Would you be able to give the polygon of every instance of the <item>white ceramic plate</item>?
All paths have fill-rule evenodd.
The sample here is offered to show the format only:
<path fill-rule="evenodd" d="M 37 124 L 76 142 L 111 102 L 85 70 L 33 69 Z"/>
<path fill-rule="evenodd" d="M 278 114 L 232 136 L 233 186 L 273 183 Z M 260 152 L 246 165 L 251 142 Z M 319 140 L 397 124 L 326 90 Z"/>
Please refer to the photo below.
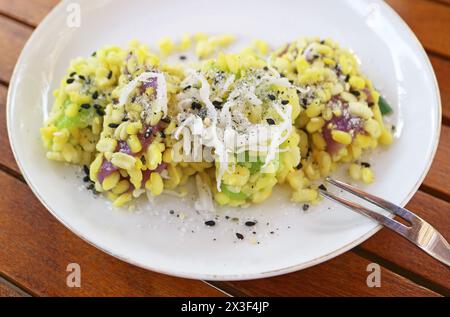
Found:
<path fill-rule="evenodd" d="M 253 38 L 263 38 L 275 46 L 300 36 L 314 35 L 333 38 L 354 51 L 360 57 L 363 69 L 395 107 L 395 114 L 391 119 L 397 127 L 395 145 L 371 158 L 378 180 L 366 190 L 403 206 L 412 197 L 428 170 L 436 149 L 440 130 L 440 98 L 433 70 L 422 47 L 403 21 L 384 2 L 376 0 L 316 1 L 282 0 L 272 1 L 250 0 L 195 0 L 189 1 L 105 0 L 89 1 L 79 1 L 81 12 L 81 27 L 69 28 L 65 22 L 73 7 L 67 7 L 72 1 L 60 3 L 37 29 L 23 51 L 16 67 L 8 95 L 8 129 L 15 156 L 26 180 L 36 195 L 52 214 L 76 234 L 106 252 L 123 260 L 151 270 L 184 277 L 214 280 L 250 279 L 277 275 L 305 268 L 339 255 L 365 240 L 380 228 L 373 221 L 326 202 L 303 214 L 300 206 L 291 204 L 283 190 L 279 191 L 265 204 L 238 212 L 231 210 L 221 211 L 216 228 L 206 228 L 202 222 L 211 219 L 212 215 L 199 215 L 192 211 L 192 202 L 171 197 L 160 198 L 156 207 L 148 206 L 138 213 L 109 209 L 105 199 L 92 197 L 87 191 L 79 190 L 81 183 L 74 168 L 46 160 L 39 134 L 39 129 L 53 102 L 51 91 L 57 87 L 71 59 L 78 56 L 87 56 L 102 45 L 111 44 L 123 45 L 134 38 L 153 45 L 162 36 L 180 37 L 184 32 L 233 33 L 244 43 Z M 240 224 L 224 220 L 224 214 L 239 215 Z M 243 226 L 242 221 L 255 219 L 259 222 L 253 229 Z M 171 208 L 185 216 L 185 220 L 168 213 Z M 235 232 L 242 233 L 246 238 L 241 241 L 235 238 Z M 252 239 L 260 243 L 251 244 Z"/>

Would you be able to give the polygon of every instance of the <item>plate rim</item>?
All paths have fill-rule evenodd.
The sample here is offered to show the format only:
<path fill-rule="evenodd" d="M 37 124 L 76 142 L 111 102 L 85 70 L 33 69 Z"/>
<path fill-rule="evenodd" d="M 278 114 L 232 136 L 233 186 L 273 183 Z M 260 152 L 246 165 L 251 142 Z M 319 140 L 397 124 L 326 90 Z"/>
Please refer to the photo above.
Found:
<path fill-rule="evenodd" d="M 359 245 L 378 232 L 383 226 L 379 225 L 348 244 L 327 254 L 306 262 L 277 269 L 261 272 L 241 274 L 205 274 L 159 269 L 147 264 L 141 263 L 120 255 L 114 254 L 114 252 L 96 244 L 78 231 L 60 217 L 56 211 L 51 208 L 30 181 L 27 173 L 23 167 L 15 148 L 12 135 L 12 101 L 16 79 L 18 73 L 29 47 L 35 40 L 53 17 L 57 15 L 66 1 L 61 1 L 53 8 L 37 26 L 23 48 L 15 65 L 9 84 L 7 96 L 6 111 L 6 118 L 8 138 L 12 152 L 22 175 L 27 184 L 34 194 L 49 213 L 74 234 L 79 238 L 105 253 L 118 259 L 130 264 L 150 271 L 183 278 L 200 280 L 217 281 L 229 281 L 250 280 L 271 277 L 290 273 L 308 268 L 327 261 L 342 254 Z M 428 173 L 434 160 L 439 145 L 442 123 L 442 103 L 439 86 L 435 72 L 430 60 L 423 46 L 416 35 L 409 26 L 397 12 L 388 4 L 381 0 L 374 0 L 379 4 L 392 13 L 397 20 L 403 25 L 411 37 L 416 43 L 420 52 L 424 58 L 428 69 L 431 73 L 436 94 L 438 107 L 437 112 L 436 137 L 433 148 L 429 155 L 427 164 L 420 177 L 410 192 L 400 204 L 403 208 L 417 192 Z"/>

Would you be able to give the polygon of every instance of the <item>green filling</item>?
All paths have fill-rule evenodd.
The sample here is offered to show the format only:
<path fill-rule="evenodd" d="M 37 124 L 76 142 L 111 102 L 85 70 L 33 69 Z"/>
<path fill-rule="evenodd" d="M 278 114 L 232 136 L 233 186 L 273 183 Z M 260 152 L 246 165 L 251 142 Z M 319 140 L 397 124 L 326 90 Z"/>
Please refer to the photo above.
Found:
<path fill-rule="evenodd" d="M 56 121 L 56 125 L 59 129 L 68 128 L 85 128 L 92 125 L 93 120 L 96 115 L 95 109 L 92 107 L 88 109 L 81 108 L 77 116 L 69 118 L 63 112 L 60 117 Z M 67 99 L 63 106 L 65 110 L 71 102 Z"/>
<path fill-rule="evenodd" d="M 230 199 L 235 200 L 245 200 L 249 197 L 247 195 L 241 192 L 235 193 L 237 192 L 230 191 L 227 185 L 223 184 L 222 183 L 221 188 L 222 192 L 226 194 Z"/>
<path fill-rule="evenodd" d="M 381 96 L 380 95 L 378 106 L 379 104 L 379 108 L 382 115 L 387 115 L 393 112 L 393 110 L 392 108 L 385 99 Z"/>
<path fill-rule="evenodd" d="M 246 151 L 244 157 L 244 162 L 239 162 L 237 163 L 243 166 L 244 166 L 249 169 L 249 170 L 252 175 L 260 171 L 262 166 L 264 165 L 264 163 L 263 159 L 258 156 L 259 157 L 254 157 L 252 156 L 250 160 L 250 155 L 248 151 Z"/>

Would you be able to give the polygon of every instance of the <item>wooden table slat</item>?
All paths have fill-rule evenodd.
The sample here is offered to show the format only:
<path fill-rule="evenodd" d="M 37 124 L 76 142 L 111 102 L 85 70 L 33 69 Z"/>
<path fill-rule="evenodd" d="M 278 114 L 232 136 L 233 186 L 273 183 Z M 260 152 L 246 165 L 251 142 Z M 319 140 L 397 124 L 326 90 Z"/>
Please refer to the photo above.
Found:
<path fill-rule="evenodd" d="M 16 173 L 20 173 L 19 168 L 15 160 L 10 146 L 7 132 L 6 119 L 6 101 L 7 89 L 4 85 L 0 85 L 0 122 L 3 124 L 0 124 L 0 166 L 5 166 L 9 169 L 15 171 Z"/>
<path fill-rule="evenodd" d="M 443 125 L 441 131 L 440 141 L 436 155 L 430 170 L 427 176 L 424 181 L 424 185 L 437 192 L 442 194 L 448 200 L 450 196 L 450 183 L 449 185 L 450 167 L 449 161 L 450 155 L 450 127 Z"/>
<path fill-rule="evenodd" d="M 382 267 L 381 268 L 381 288 L 371 288 L 367 286 L 367 279 L 369 272 L 367 272 L 367 267 L 371 262 L 351 252 L 348 252 L 325 263 L 297 272 L 281 276 L 261 280 L 228 282 L 224 283 L 227 290 L 232 291 L 234 289 L 248 296 L 353 296 L 357 295 L 362 296 L 434 296 L 438 295 L 431 291 L 421 287 L 406 279 Z"/>
<path fill-rule="evenodd" d="M 446 125 L 450 125 L 450 60 L 443 59 L 435 56 L 429 56 L 435 72 L 439 85 L 442 103 L 442 107 L 443 121 Z"/>
<path fill-rule="evenodd" d="M 37 295 L 164 295 L 216 296 L 224 294 L 202 282 L 180 279 L 146 271 L 129 265 L 107 255 L 77 238 L 53 218 L 36 199 L 25 184 L 0 171 L 0 185 L 12 194 L 0 198 L 0 206 L 5 212 L 0 213 L 0 243 L 3 247 L 0 251 L 0 273 Z M 449 268 L 439 264 L 387 230 L 383 230 L 356 249 L 366 252 L 385 263 L 393 270 L 382 267 L 382 289 L 367 288 L 365 281 L 368 274 L 365 269 L 370 260 L 353 252 L 349 252 L 324 264 L 299 272 L 263 280 L 240 282 L 219 283 L 232 293 L 254 296 L 281 295 L 291 296 L 300 295 L 310 296 L 319 295 L 378 295 L 433 296 L 437 294 L 416 284 L 410 280 L 395 273 L 399 269 L 414 280 L 422 282 L 445 295 L 450 287 Z M 429 51 L 435 53 L 430 57 L 439 82 L 443 104 L 444 123 L 450 124 L 450 34 L 447 27 L 450 20 L 450 0 L 388 0 L 395 10 L 400 13 Z M 9 48 L 0 55 L 0 82 L 8 83 L 15 63 L 22 48 L 33 30 L 28 26 L 36 26 L 59 0 L 0 0 L 0 46 Z M 450 169 L 447 158 L 450 154 L 450 127 L 444 126 L 436 159 L 422 189 L 448 199 L 450 195 L 448 180 Z M 407 206 L 429 221 L 448 237 L 449 233 L 449 203 L 419 191 Z M 10 150 L 5 124 L 0 129 L 0 165 L 12 171 L 19 172 Z M 65 283 L 67 261 L 79 261 L 83 271 L 83 287 L 79 289 L 68 288 Z M 0 84 L 0 122 L 5 122 L 6 87 Z M 0 279 L 0 296 L 5 295 L 13 296 L 15 289 Z"/>
<path fill-rule="evenodd" d="M 38 295 L 106 295 L 110 296 L 127 295 L 184 295 L 188 296 L 223 295 L 215 289 L 202 282 L 176 278 L 158 274 L 131 266 L 110 256 L 82 241 L 70 232 L 47 212 L 34 196 L 26 185 L 8 175 L 0 173 L 0 186 L 8 191 L 0 197 L 0 204 L 6 212 L 0 214 L 0 257 L 0 266 L 1 274 L 6 275 L 23 287 L 32 290 Z M 280 286 L 262 287 L 257 294 L 249 291 L 248 295 L 271 295 L 274 291 L 278 294 L 301 295 L 378 295 L 382 294 L 436 296 L 437 294 L 391 272 L 383 268 L 381 289 L 368 288 L 366 282 L 368 261 L 357 255 L 350 252 L 318 267 L 289 275 L 272 279 L 247 282 L 258 290 L 258 285 L 270 285 L 270 281 L 281 280 Z M 66 267 L 70 263 L 79 263 L 82 271 L 82 288 L 68 288 L 65 283 L 67 274 Z M 239 287 L 247 295 L 247 289 Z M 328 287 L 319 287 L 319 285 L 328 285 Z M 285 280 L 291 281 L 286 285 Z M 9 216 L 14 212 L 14 217 Z"/>
<path fill-rule="evenodd" d="M 386 2 L 400 15 L 415 33 L 424 46 L 429 50 L 450 57 L 450 33 L 448 29 L 450 17 L 450 7 L 434 1 L 416 0 L 387 0 Z"/>
<path fill-rule="evenodd" d="M 0 297 L 25 297 L 29 295 L 19 289 L 15 286 L 1 277 L 0 278 Z"/>
<path fill-rule="evenodd" d="M 396 266 L 408 271 L 416 277 L 428 281 L 450 297 L 450 268 L 431 257 L 409 242 L 388 229 L 382 229 L 381 231 L 361 245 L 360 248 L 375 255 L 380 258 L 385 259 Z M 419 191 L 411 200 L 406 207 L 420 216 L 432 225 L 445 237 L 450 241 L 450 227 L 449 223 L 450 215 L 450 204 L 444 201 L 427 194 Z"/>
<path fill-rule="evenodd" d="M 9 82 L 13 70 L 19 55 L 26 41 L 32 33 L 32 29 L 19 23 L 2 16 L 0 16 L 0 47 L 4 48 L 0 56 L 0 81 Z"/>
<path fill-rule="evenodd" d="M 8 16 L 31 26 L 37 26 L 48 13 L 60 0 L 12 0 L 0 0 L 0 13 Z"/>
<path fill-rule="evenodd" d="M 61 224 L 40 204 L 26 184 L 0 171 L 0 187 L 5 191 L 0 197 L 0 205 L 2 209 L 0 218 L 0 275 L 8 276 L 10 280 L 14 281 L 24 289 L 31 290 L 35 295 L 85 296 L 225 296 L 222 292 L 200 281 L 177 278 L 152 272 L 129 265 L 99 250 L 78 238 Z M 78 263 L 81 268 L 81 288 L 69 288 L 66 284 L 67 273 L 66 268 L 69 263 Z"/>

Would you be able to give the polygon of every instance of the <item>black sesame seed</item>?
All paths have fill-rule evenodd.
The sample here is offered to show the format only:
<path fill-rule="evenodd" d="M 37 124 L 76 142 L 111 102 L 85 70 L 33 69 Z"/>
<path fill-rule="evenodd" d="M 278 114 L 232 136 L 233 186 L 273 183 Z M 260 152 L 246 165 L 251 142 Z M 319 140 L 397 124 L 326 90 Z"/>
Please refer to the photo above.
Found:
<path fill-rule="evenodd" d="M 189 85 L 185 87 L 182 89 L 185 91 L 191 88 L 191 85 Z"/>
<path fill-rule="evenodd" d="M 270 234 L 274 234 L 274 231 L 271 231 Z"/>
<path fill-rule="evenodd" d="M 94 184 L 90 184 L 87 188 L 88 190 L 92 190 L 96 188 L 95 187 Z"/>
<path fill-rule="evenodd" d="M 249 227 L 251 227 L 257 224 L 256 223 L 255 221 L 248 221 L 244 223 L 246 224 L 245 225 Z"/>
<path fill-rule="evenodd" d="M 264 66 L 263 70 L 266 71 L 268 71 L 270 69 L 266 66 Z"/>
<path fill-rule="evenodd" d="M 97 52 L 96 51 L 92 53 L 91 56 L 94 57 L 96 56 Z"/>
<path fill-rule="evenodd" d="M 95 91 L 92 95 L 92 97 L 94 100 L 98 98 L 99 94 L 98 91 Z"/>
<path fill-rule="evenodd" d="M 303 98 L 302 101 L 302 105 L 306 106 L 308 103 L 308 99 L 307 98 Z"/>
<path fill-rule="evenodd" d="M 267 118 L 266 120 L 269 125 L 274 125 L 275 123 L 274 119 L 270 118 Z"/>
<path fill-rule="evenodd" d="M 122 123 L 123 122 L 129 121 L 129 118 L 125 117 L 122 119 Z"/>
<path fill-rule="evenodd" d="M 98 110 L 99 109 L 101 109 L 101 106 L 98 104 L 94 104 L 94 106 L 93 107 Z"/>
<path fill-rule="evenodd" d="M 302 211 L 307 211 L 308 210 L 310 206 L 308 204 L 304 204 L 302 208 L 304 210 Z"/>
<path fill-rule="evenodd" d="M 236 237 L 241 240 L 245 239 L 244 238 L 244 236 L 240 233 L 236 233 Z"/>
<path fill-rule="evenodd" d="M 321 44 L 325 44 L 325 40 L 321 40 L 320 43 Z"/>
<path fill-rule="evenodd" d="M 90 173 L 89 167 L 87 165 L 83 165 L 83 170 L 86 175 L 89 175 Z"/>
<path fill-rule="evenodd" d="M 169 213 L 173 215 L 174 214 L 174 210 L 170 210 Z"/>
<path fill-rule="evenodd" d="M 210 221 L 206 221 L 205 224 L 207 226 L 212 226 L 210 227 L 215 226 L 216 222 L 215 224 L 215 221 L 211 220 Z"/>
<path fill-rule="evenodd" d="M 270 94 L 269 93 L 268 98 L 273 101 L 277 98 L 273 95 L 271 94 Z"/>
<path fill-rule="evenodd" d="M 90 181 L 90 177 L 89 176 L 85 176 L 83 179 L 84 182 L 89 182 Z"/>
<path fill-rule="evenodd" d="M 222 109 L 223 105 L 222 107 L 222 102 L 218 101 L 213 101 L 212 103 L 216 109 L 220 109 L 218 110 Z"/>
<path fill-rule="evenodd" d="M 120 124 L 114 123 L 110 123 L 108 126 L 111 128 L 117 128 L 119 125 Z"/>
<path fill-rule="evenodd" d="M 303 167 L 302 163 L 299 163 L 296 168 L 299 169 L 301 169 Z"/>
<path fill-rule="evenodd" d="M 104 116 L 105 115 L 105 111 L 101 109 L 97 109 L 96 112 L 99 116 Z"/>
<path fill-rule="evenodd" d="M 86 80 L 85 76 L 81 75 L 79 75 L 78 78 L 82 80 Z"/>
<path fill-rule="evenodd" d="M 153 133 L 153 129 L 152 127 L 148 127 L 145 132 L 144 135 L 145 138 L 149 138 L 152 134 Z"/>
<path fill-rule="evenodd" d="M 350 75 L 346 75 L 345 80 L 345 82 L 348 82 L 350 78 Z"/>
<path fill-rule="evenodd" d="M 180 58 L 178 59 L 182 60 L 186 60 L 188 58 L 184 55 L 182 55 L 178 57 Z"/>
<path fill-rule="evenodd" d="M 113 74 L 114 73 L 110 70 L 107 76 L 108 79 L 111 79 Z"/>
<path fill-rule="evenodd" d="M 350 91 L 351 93 L 352 94 L 357 97 L 361 96 L 360 95 L 360 92 L 358 91 Z"/>
<path fill-rule="evenodd" d="M 165 123 L 170 124 L 171 121 L 170 118 L 166 117 L 167 118 L 162 118 L 161 121 Z"/>
<path fill-rule="evenodd" d="M 327 189 L 322 183 L 318 188 L 324 191 L 327 191 Z"/>
<path fill-rule="evenodd" d="M 73 83 L 75 80 L 74 78 L 70 78 L 66 80 L 66 83 L 69 84 Z"/>
<path fill-rule="evenodd" d="M 143 164 L 146 165 L 146 161 L 145 156 L 141 156 L 141 158 L 140 159 Z"/>
<path fill-rule="evenodd" d="M 77 73 L 76 72 L 72 72 L 72 74 L 71 72 L 69 76 L 72 77 L 76 75 Z"/>
<path fill-rule="evenodd" d="M 285 105 L 289 104 L 289 101 L 288 100 L 284 100 L 280 103 L 283 105 Z"/>
<path fill-rule="evenodd" d="M 361 166 L 368 168 L 372 167 L 371 166 L 369 163 L 365 162 L 361 162 Z"/>
<path fill-rule="evenodd" d="M 89 104 L 83 104 L 82 103 L 81 108 L 88 109 L 92 106 Z"/>
<path fill-rule="evenodd" d="M 225 217 L 225 219 L 229 220 L 227 219 L 231 218 L 227 215 Z"/>
<path fill-rule="evenodd" d="M 202 106 L 201 105 L 199 102 L 192 102 L 191 107 L 193 110 L 198 109 L 196 110 L 201 109 Z"/>

